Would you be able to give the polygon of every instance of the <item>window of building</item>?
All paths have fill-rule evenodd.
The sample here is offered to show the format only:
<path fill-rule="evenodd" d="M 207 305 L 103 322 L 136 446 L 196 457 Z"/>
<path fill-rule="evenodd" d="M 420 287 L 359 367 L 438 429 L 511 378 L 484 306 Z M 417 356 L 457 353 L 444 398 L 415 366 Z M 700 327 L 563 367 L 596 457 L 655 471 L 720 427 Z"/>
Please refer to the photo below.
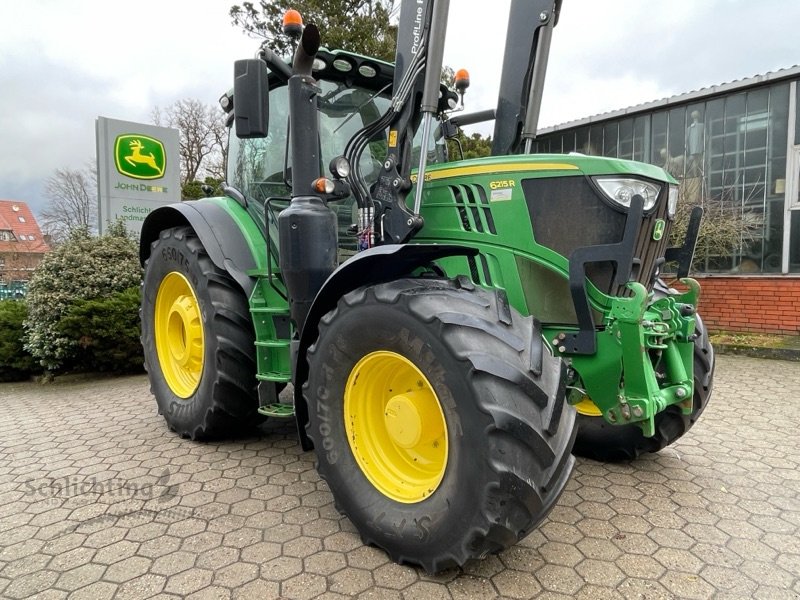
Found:
<path fill-rule="evenodd" d="M 633 130 L 633 160 L 644 162 L 650 161 L 650 156 L 649 151 L 650 147 L 649 136 L 649 116 L 639 116 L 634 119 Z"/>
<path fill-rule="evenodd" d="M 19 221 L 19 222 L 24 223 L 26 222 L 25 217 L 21 216 L 18 217 Z"/>
<path fill-rule="evenodd" d="M 603 125 L 592 125 L 589 130 L 589 140 L 584 153 L 591 155 L 602 155 L 603 151 Z"/>
<path fill-rule="evenodd" d="M 772 198 L 784 197 L 786 177 L 788 134 L 789 84 L 778 84 L 770 88 L 769 109 L 770 114 L 769 129 L 767 192 L 768 201 Z"/>
<path fill-rule="evenodd" d="M 651 152 L 650 163 L 663 167 L 666 163 L 667 153 L 667 113 L 664 111 L 653 113 L 651 121 Z"/>
<path fill-rule="evenodd" d="M 707 188 L 706 193 L 713 197 L 718 197 L 722 194 L 723 186 L 724 156 L 724 124 L 725 98 L 720 98 L 706 103 L 705 120 L 706 149 L 705 166 L 705 177 Z"/>
<path fill-rule="evenodd" d="M 747 94 L 747 111 L 745 119 L 740 123 L 740 128 L 743 132 L 742 181 L 742 195 L 744 207 L 754 208 L 763 207 L 765 199 L 767 164 L 768 128 L 770 115 L 769 110 L 769 89 L 761 89 Z"/>
<path fill-rule="evenodd" d="M 10 230 L 0 230 L 0 241 L 16 241 L 16 239 L 12 231 Z"/>
<path fill-rule="evenodd" d="M 791 171 L 786 181 L 788 198 L 788 205 L 790 210 L 788 219 L 789 225 L 789 254 L 788 259 L 789 265 L 789 272 L 794 273 L 800 273 L 800 145 L 795 145 L 792 150 L 791 159 Z"/>
<path fill-rule="evenodd" d="M 667 155 L 664 159 L 665 168 L 678 180 L 682 180 L 685 175 L 687 159 L 686 136 L 686 106 L 670 109 L 668 117 L 668 124 Z"/>
<path fill-rule="evenodd" d="M 575 131 L 576 146 L 575 148 L 577 152 L 589 154 L 589 127 L 581 127 Z"/>
<path fill-rule="evenodd" d="M 610 157 L 618 157 L 618 134 L 619 130 L 617 122 L 611 122 L 604 125 L 603 144 L 603 156 Z"/>
<path fill-rule="evenodd" d="M 725 98 L 725 109 L 723 127 L 723 164 L 722 193 L 723 197 L 732 206 L 741 201 L 743 158 L 742 153 L 746 128 L 742 128 L 742 121 L 746 119 L 746 96 L 743 92 Z"/>
<path fill-rule="evenodd" d="M 624 119 L 619 122 L 619 137 L 617 157 L 627 159 L 632 159 L 634 155 L 633 148 L 633 119 L 630 118 Z"/>
<path fill-rule="evenodd" d="M 572 132 L 565 133 L 563 137 L 562 152 L 566 154 L 572 152 L 576 150 L 575 131 L 570 131 Z"/>
<path fill-rule="evenodd" d="M 800 101 L 795 103 L 795 125 L 794 140 L 794 144 L 800 145 Z M 790 85 L 794 85 L 796 93 L 800 93 L 800 85 L 796 82 L 794 82 Z"/>
<path fill-rule="evenodd" d="M 706 134 L 707 125 L 706 127 L 705 114 L 706 110 L 705 103 L 695 103 L 686 108 L 685 144 L 686 160 L 686 177 L 695 177 L 702 176 L 705 171 L 704 159 L 707 151 Z"/>
<path fill-rule="evenodd" d="M 741 208 L 743 216 L 755 224 L 751 228 L 750 236 L 743 235 L 742 243 L 736 266 L 741 269 L 752 269 L 756 271 L 773 271 L 780 270 L 780 258 L 782 247 L 782 241 L 778 242 L 775 253 L 771 249 L 774 230 L 770 213 L 766 204 L 766 189 L 769 121 L 769 89 L 763 88 L 758 90 L 748 92 L 746 98 L 746 115 L 740 122 L 739 128 L 742 139 L 740 182 L 736 187 L 741 187 Z M 783 212 L 781 203 L 780 211 L 781 223 L 775 224 L 782 229 Z"/>
<path fill-rule="evenodd" d="M 791 158 L 792 174 L 788 182 L 789 206 L 790 210 L 796 210 L 800 209 L 800 145 L 794 145 Z"/>
<path fill-rule="evenodd" d="M 800 273 L 800 243 L 797 242 L 800 240 L 800 210 L 794 210 L 791 212 L 790 231 L 790 240 L 794 242 L 789 244 L 789 271 L 792 273 Z"/>

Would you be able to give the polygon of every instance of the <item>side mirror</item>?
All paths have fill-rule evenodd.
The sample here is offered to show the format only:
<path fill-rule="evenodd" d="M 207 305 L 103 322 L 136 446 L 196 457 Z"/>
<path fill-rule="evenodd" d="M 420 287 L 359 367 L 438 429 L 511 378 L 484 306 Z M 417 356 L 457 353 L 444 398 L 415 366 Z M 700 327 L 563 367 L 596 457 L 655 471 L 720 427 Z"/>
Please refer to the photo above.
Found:
<path fill-rule="evenodd" d="M 236 136 L 240 138 L 262 138 L 267 136 L 269 119 L 268 78 L 266 63 L 259 59 L 246 59 L 235 61 L 234 66 L 234 119 Z"/>

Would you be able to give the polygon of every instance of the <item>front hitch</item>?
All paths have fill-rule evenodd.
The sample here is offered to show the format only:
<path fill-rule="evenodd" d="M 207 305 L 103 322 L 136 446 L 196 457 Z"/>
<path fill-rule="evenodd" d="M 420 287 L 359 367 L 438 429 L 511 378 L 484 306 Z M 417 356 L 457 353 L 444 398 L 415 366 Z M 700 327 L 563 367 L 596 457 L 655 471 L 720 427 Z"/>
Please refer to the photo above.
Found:
<path fill-rule="evenodd" d="M 642 284 L 631 282 L 627 287 L 633 293 L 630 298 L 615 297 L 606 318 L 605 334 L 618 344 L 622 359 L 622 374 L 616 395 L 610 397 L 610 402 L 596 401 L 606 420 L 612 423 L 636 423 L 641 427 L 645 436 L 649 437 L 655 434 L 655 416 L 669 406 L 678 404 L 686 415 L 690 413 L 693 393 L 692 363 L 693 341 L 689 332 L 694 332 L 694 311 L 700 286 L 693 280 L 686 280 L 691 290 L 682 296 L 668 296 L 648 306 L 648 293 Z"/>
<path fill-rule="evenodd" d="M 594 403 L 606 421 L 612 424 L 637 424 L 648 438 L 655 434 L 655 416 L 669 406 L 678 406 L 683 414 L 691 414 L 693 398 L 693 364 L 695 313 L 700 287 L 694 279 L 680 280 L 688 287 L 688 292 L 668 296 L 652 302 L 645 287 L 636 282 L 626 284 L 631 293 L 631 297 L 613 297 L 604 320 L 604 328 L 597 333 L 597 351 L 593 356 L 574 355 L 568 360 L 580 379 L 574 386 L 582 394 L 573 394 L 572 403 L 577 405 L 586 395 Z"/>

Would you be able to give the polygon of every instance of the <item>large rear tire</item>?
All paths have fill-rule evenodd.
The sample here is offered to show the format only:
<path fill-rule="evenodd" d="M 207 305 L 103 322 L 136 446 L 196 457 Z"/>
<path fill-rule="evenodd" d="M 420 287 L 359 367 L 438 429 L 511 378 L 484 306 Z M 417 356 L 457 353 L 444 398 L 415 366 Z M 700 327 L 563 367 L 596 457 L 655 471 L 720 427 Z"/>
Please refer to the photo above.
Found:
<path fill-rule="evenodd" d="M 530 532 L 549 512 L 569 478 L 574 461 L 570 453 L 574 436 L 574 411 L 565 402 L 564 365 L 544 348 L 538 323 L 510 308 L 503 294 L 477 289 L 467 280 L 406 279 L 351 291 L 320 322 L 319 337 L 309 351 L 310 377 L 303 390 L 311 413 L 307 431 L 315 443 L 319 473 L 331 488 L 338 509 L 351 519 L 365 542 L 383 548 L 395 562 L 421 565 L 427 572 L 436 572 L 505 549 Z"/>
<path fill-rule="evenodd" d="M 578 431 L 573 451 L 576 455 L 604 462 L 616 462 L 636 459 L 643 453 L 656 452 L 670 445 L 686 433 L 696 422 L 704 410 L 711 396 L 715 363 L 714 351 L 699 313 L 696 317 L 693 370 L 694 389 L 693 398 L 693 409 L 691 415 L 684 415 L 677 406 L 670 406 L 655 417 L 655 435 L 649 438 L 644 436 L 640 428 L 635 425 L 613 425 L 606 422 L 602 417 L 584 413 L 578 408 L 577 423 Z M 655 285 L 655 297 L 659 298 L 671 293 L 668 287 L 660 281 Z"/>
<path fill-rule="evenodd" d="M 159 410 L 170 428 L 184 437 L 203 439 L 225 436 L 250 429 L 264 419 L 258 413 L 254 334 L 246 298 L 239 287 L 229 275 L 214 265 L 193 230 L 188 227 L 165 229 L 153 244 L 145 268 L 142 295 L 142 340 L 146 367 Z"/>

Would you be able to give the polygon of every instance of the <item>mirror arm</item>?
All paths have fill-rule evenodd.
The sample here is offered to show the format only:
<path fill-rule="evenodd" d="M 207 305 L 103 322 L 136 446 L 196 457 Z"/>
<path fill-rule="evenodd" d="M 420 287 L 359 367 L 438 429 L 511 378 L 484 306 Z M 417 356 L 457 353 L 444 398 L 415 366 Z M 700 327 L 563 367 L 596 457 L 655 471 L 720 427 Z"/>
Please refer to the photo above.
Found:
<path fill-rule="evenodd" d="M 265 47 L 261 49 L 260 56 L 266 63 L 272 72 L 285 84 L 292 75 L 292 68 L 274 52 L 269 48 Z"/>

